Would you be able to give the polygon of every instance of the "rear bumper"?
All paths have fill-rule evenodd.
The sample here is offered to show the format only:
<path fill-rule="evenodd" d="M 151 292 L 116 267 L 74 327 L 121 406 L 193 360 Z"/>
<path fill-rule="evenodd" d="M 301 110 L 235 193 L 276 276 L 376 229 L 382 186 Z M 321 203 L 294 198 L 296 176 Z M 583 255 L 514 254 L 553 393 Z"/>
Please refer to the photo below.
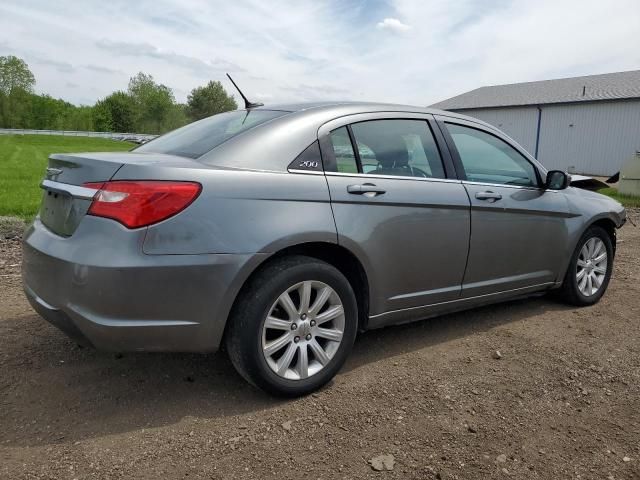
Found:
<path fill-rule="evenodd" d="M 34 309 L 44 318 L 78 342 L 109 351 L 161 351 L 206 352 L 215 351 L 219 346 L 228 314 L 239 290 L 251 271 L 261 262 L 263 254 L 145 255 L 142 251 L 144 231 L 130 231 L 109 220 L 86 217 L 72 237 L 64 238 L 53 234 L 36 219 L 33 226 L 26 232 L 23 244 L 23 284 L 26 295 Z"/>

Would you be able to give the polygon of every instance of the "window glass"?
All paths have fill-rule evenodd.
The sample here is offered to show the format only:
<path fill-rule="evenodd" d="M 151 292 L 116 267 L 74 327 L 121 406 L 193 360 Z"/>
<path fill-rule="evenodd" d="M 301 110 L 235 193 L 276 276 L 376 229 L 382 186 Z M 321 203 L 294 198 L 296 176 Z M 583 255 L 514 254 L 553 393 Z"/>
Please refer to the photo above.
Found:
<path fill-rule="evenodd" d="M 357 123 L 351 126 L 360 157 L 363 173 L 368 174 L 403 176 L 426 178 L 445 178 L 444 169 L 437 146 L 426 121 L 420 120 L 377 120 Z"/>
<path fill-rule="evenodd" d="M 358 173 L 358 169 L 356 160 L 352 145 L 349 136 L 348 131 L 346 127 L 341 127 L 331 132 L 330 136 L 334 153 L 336 158 L 336 166 L 338 172 L 347 173 Z"/>
<path fill-rule="evenodd" d="M 135 152 L 144 153 L 148 152 L 175 155 L 193 158 L 198 158 L 230 138 L 263 123 L 286 114 L 288 112 L 264 110 L 238 110 L 215 115 L 190 124 L 161 136 L 135 149 Z"/>
<path fill-rule="evenodd" d="M 500 139 L 488 133 L 468 127 L 447 123 L 446 125 L 452 137 L 459 154 L 468 180 L 470 181 L 523 186 L 538 186 L 535 168 L 528 160 L 512 147 Z"/>

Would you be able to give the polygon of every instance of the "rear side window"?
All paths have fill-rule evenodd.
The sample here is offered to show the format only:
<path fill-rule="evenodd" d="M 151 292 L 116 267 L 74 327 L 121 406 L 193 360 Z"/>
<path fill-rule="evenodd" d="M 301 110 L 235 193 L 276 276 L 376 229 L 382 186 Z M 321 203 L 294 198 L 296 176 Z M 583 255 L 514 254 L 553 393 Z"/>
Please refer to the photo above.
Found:
<path fill-rule="evenodd" d="M 336 161 L 336 168 L 338 172 L 345 173 L 358 173 L 358 169 L 355 155 L 353 150 L 348 131 L 346 127 L 341 127 L 331 132 L 330 137 Z"/>
<path fill-rule="evenodd" d="M 424 178 L 445 178 L 445 172 L 437 145 L 427 122 L 423 120 L 385 119 L 360 122 L 351 125 L 351 138 L 347 127 L 342 127 L 331 132 L 331 141 L 336 161 L 337 172 Z M 358 151 L 354 155 L 353 144 Z"/>
<path fill-rule="evenodd" d="M 357 147 L 362 167 L 362 173 L 370 174 L 415 177 L 422 178 L 445 178 L 444 167 L 436 144 L 427 122 L 422 120 L 416 120 L 390 119 L 369 121 L 353 124 L 351 128 Z"/>
<path fill-rule="evenodd" d="M 192 158 L 197 158 L 207 153 L 225 141 L 251 128 L 284 115 L 289 112 L 265 110 L 238 110 L 215 115 L 190 124 L 161 136 L 135 149 L 136 153 L 153 153 L 168 154 Z"/>

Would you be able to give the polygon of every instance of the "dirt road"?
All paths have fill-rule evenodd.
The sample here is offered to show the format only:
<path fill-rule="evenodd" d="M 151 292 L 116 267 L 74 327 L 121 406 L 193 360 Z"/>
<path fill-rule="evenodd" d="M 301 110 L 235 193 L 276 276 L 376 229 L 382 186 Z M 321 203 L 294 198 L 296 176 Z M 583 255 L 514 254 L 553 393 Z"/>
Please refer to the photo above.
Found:
<path fill-rule="evenodd" d="M 339 478 L 478 479 L 482 478 L 601 479 L 640 478 L 640 229 L 627 224 L 620 233 L 615 272 L 608 292 L 598 306 L 582 309 L 570 308 L 545 297 L 512 302 L 405 326 L 366 333 L 356 342 L 354 353 L 334 382 L 320 392 L 302 399 L 285 401 L 271 398 L 248 386 L 235 373 L 225 355 L 107 354 L 79 348 L 33 313 L 20 292 L 18 239 L 0 239 L 0 478 L 102 478 L 321 479 Z M 393 468 L 376 472 L 368 462 L 380 455 L 391 455 L 377 468 Z M 640 224 L 638 211 L 629 214 Z"/>

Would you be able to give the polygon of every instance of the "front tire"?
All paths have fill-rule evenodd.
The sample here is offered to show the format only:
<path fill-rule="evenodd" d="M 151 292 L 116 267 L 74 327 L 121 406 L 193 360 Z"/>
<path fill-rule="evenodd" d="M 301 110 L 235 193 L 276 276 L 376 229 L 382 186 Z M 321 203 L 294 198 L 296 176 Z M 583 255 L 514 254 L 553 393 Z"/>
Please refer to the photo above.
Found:
<path fill-rule="evenodd" d="M 272 394 L 291 397 L 304 395 L 316 390 L 331 380 L 343 365 L 352 348 L 357 330 L 357 305 L 352 287 L 342 273 L 331 265 L 312 257 L 292 256 L 273 261 L 252 277 L 237 299 L 230 317 L 226 340 L 227 351 L 236 370 L 250 383 Z"/>
<path fill-rule="evenodd" d="M 602 228 L 598 226 L 591 226 L 581 237 L 574 252 L 559 293 L 562 300 L 575 306 L 588 306 L 597 303 L 605 293 L 611 277 L 614 253 L 612 241 L 608 233 Z"/>

